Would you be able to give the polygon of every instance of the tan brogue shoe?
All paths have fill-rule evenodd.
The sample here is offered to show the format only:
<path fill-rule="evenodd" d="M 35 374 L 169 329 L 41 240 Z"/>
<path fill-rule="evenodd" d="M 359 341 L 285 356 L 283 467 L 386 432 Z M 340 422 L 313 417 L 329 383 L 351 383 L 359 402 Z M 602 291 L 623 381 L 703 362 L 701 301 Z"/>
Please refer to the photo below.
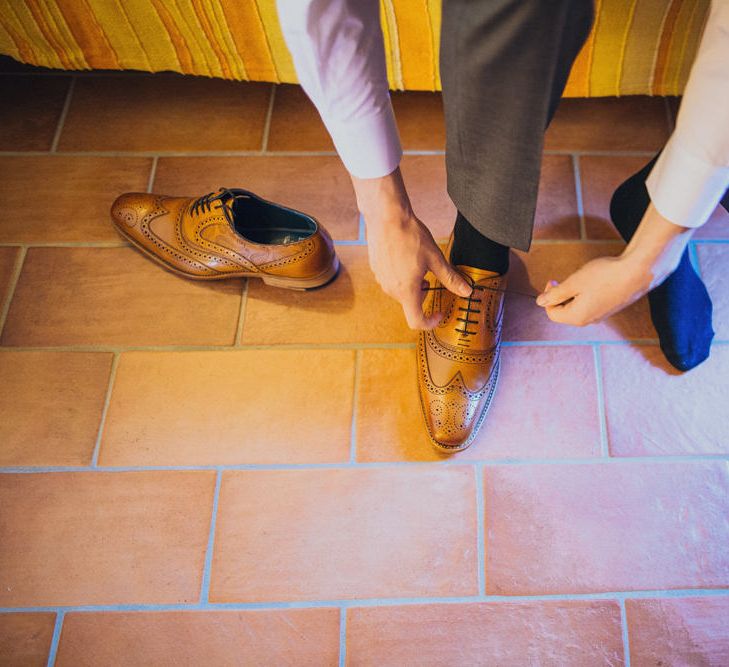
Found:
<path fill-rule="evenodd" d="M 120 233 L 145 254 L 168 269 L 189 278 L 205 280 L 246 277 L 260 277 L 269 285 L 297 289 L 308 289 L 322 286 L 335 277 L 339 267 L 332 240 L 326 230 L 312 216 L 268 201 L 246 190 L 221 188 L 217 193 L 210 193 L 197 198 L 140 193 L 125 193 L 114 201 L 111 210 L 112 220 Z"/>
<path fill-rule="evenodd" d="M 472 443 L 488 410 L 497 384 L 506 276 L 462 265 L 455 268 L 474 286 L 470 297 L 460 297 L 448 291 L 436 281 L 426 301 L 425 308 L 427 314 L 442 312 L 444 318 L 435 329 L 421 331 L 418 343 L 418 380 L 420 399 L 429 436 L 434 446 L 440 450 L 451 453 L 465 449 Z"/>

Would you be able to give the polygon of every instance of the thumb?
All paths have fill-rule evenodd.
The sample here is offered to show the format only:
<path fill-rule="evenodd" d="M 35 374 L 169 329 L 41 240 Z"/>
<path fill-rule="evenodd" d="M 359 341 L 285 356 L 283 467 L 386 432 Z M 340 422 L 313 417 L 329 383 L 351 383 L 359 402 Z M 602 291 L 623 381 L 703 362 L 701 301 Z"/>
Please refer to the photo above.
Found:
<path fill-rule="evenodd" d="M 536 301 L 537 305 L 545 307 L 554 306 L 558 305 L 566 301 L 575 296 L 574 290 L 571 287 L 570 280 L 560 284 L 555 281 L 549 281 L 544 292 L 538 296 Z"/>
<path fill-rule="evenodd" d="M 457 271 L 453 267 L 444 257 L 439 249 L 433 256 L 429 268 L 446 289 L 453 293 L 466 298 L 472 294 L 472 287 L 466 279 Z"/>

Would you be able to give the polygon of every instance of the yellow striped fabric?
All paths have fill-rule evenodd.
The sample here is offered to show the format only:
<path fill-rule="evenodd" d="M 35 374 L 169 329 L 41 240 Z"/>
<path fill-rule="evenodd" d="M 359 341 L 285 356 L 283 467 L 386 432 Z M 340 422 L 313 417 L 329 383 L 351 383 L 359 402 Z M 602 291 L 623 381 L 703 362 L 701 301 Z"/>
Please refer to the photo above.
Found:
<path fill-rule="evenodd" d="M 275 0 L 0 0 L 0 52 L 24 63 L 62 69 L 132 69 L 148 71 L 170 71 L 229 79 L 295 83 L 297 78 L 277 20 Z M 564 95 L 578 97 L 635 94 L 676 95 L 682 92 L 697 48 L 710 0 L 596 0 L 596 20 L 591 34 L 574 66 Z M 440 23 L 440 0 L 381 0 L 381 16 L 386 52 L 387 72 L 392 89 L 440 90 L 438 59 Z"/>

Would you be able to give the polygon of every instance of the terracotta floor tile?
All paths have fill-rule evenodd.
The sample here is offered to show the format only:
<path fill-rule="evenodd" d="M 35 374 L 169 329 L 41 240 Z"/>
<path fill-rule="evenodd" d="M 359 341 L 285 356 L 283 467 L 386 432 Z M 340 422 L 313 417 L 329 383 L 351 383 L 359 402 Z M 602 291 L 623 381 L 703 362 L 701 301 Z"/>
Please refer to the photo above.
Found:
<path fill-rule="evenodd" d="M 210 597 L 214 602 L 325 599 L 440 595 L 445 597 L 476 594 L 476 502 L 472 469 L 452 466 L 445 468 L 335 469 L 230 472 L 223 475 L 217 522 Z"/>
<path fill-rule="evenodd" d="M 706 285 L 713 303 L 713 327 L 716 333 L 716 340 L 729 340 L 729 284 L 726 278 L 729 259 L 729 244 L 697 244 L 697 251 L 702 277 Z"/>
<path fill-rule="evenodd" d="M 621 239 L 610 219 L 609 212 L 610 201 L 615 190 L 622 182 L 642 168 L 651 159 L 647 157 L 620 156 L 581 156 L 579 159 L 586 233 L 588 239 Z"/>
<path fill-rule="evenodd" d="M 0 505 L 4 509 L 3 542 L 0 551 L 0 606 L 49 606 L 53 605 L 185 603 L 198 602 L 212 507 L 215 473 L 211 471 L 168 472 L 67 473 L 0 475 Z"/>
<path fill-rule="evenodd" d="M 4 247 L 0 247 L 0 311 L 1 313 L 9 296 L 10 285 L 20 251 L 18 248 Z"/>
<path fill-rule="evenodd" d="M 185 77 L 167 74 L 158 74 L 151 76 L 121 77 L 116 76 L 79 78 L 76 83 L 68 113 L 60 139 L 59 150 L 130 151 L 180 151 L 259 150 L 262 145 L 263 130 L 270 97 L 270 84 L 216 80 L 203 77 Z M 210 118 L 214 111 L 214 123 Z"/>
<path fill-rule="evenodd" d="M 124 243 L 110 221 L 109 210 L 114 199 L 123 192 L 146 190 L 152 163 L 150 158 L 107 157 L 49 155 L 45 156 L 11 157 L 0 158 L 0 167 L 3 177 L 0 181 L 0 196 L 5 210 L 0 228 L 0 242 L 29 243 L 115 241 Z"/>
<path fill-rule="evenodd" d="M 276 86 L 267 147 L 268 151 L 335 151 L 335 148 L 316 108 L 299 85 L 283 84 Z"/>
<path fill-rule="evenodd" d="M 396 118 L 402 146 L 404 150 L 445 150 L 445 125 L 441 93 L 436 92 L 414 91 L 396 91 L 391 93 L 392 104 Z"/>
<path fill-rule="evenodd" d="M 254 156 L 238 158 L 163 158 L 159 161 L 154 186 L 154 192 L 188 195 L 198 195 L 224 187 L 239 187 L 250 190 L 265 198 L 311 214 L 321 222 L 335 239 L 357 240 L 359 229 L 359 215 L 350 179 L 339 158 L 331 156 L 263 157 Z"/>
<path fill-rule="evenodd" d="M 205 612 L 189 611 L 175 612 L 69 613 L 65 617 L 56 663 L 60 667 L 94 667 L 118 665 L 146 667 L 151 664 L 180 665 L 337 665 L 339 650 L 339 610 L 332 608 Z"/>
<path fill-rule="evenodd" d="M 712 348 L 711 359 L 690 372 L 682 374 L 671 367 L 657 346 L 605 346 L 601 349 L 610 452 L 617 456 L 651 456 L 705 454 L 729 454 L 729 414 L 726 410 L 727 377 L 729 377 L 729 346 L 717 345 Z"/>
<path fill-rule="evenodd" d="M 233 343 L 240 304 L 241 283 L 237 281 L 214 284 L 190 281 L 165 271 L 131 248 L 31 248 L 28 252 L 1 340 L 6 345 L 62 345 L 85 344 L 131 345 L 197 344 L 224 345 Z"/>
<path fill-rule="evenodd" d="M 13 151 L 35 150 L 42 151 L 51 149 L 56 130 L 66 98 L 70 83 L 70 77 L 47 76 L 19 76 L 3 76 L 0 80 L 0 97 L 3 101 L 0 105 L 0 150 Z M 2 169 L 3 179 L 6 172 Z"/>
<path fill-rule="evenodd" d="M 574 173 L 571 157 L 547 155 L 543 157 L 538 199 L 535 216 L 534 239 L 580 239 L 580 223 L 577 207 Z"/>
<path fill-rule="evenodd" d="M 101 465 L 205 465 L 259 463 L 309 463 L 345 461 L 349 459 L 354 366 L 354 350 L 255 350 L 235 352 L 127 353 L 121 356 L 105 428 L 99 459 Z"/>
<path fill-rule="evenodd" d="M 56 613 L 5 613 L 0 615 L 0 663 L 5 667 L 45 667 L 49 653 L 56 617 Z"/>
<path fill-rule="evenodd" d="M 646 667 L 660 665 L 702 665 L 718 667 L 729 664 L 729 636 L 726 631 L 729 626 L 729 596 L 661 599 L 626 600 L 626 612 L 630 642 L 631 664 L 637 667 Z"/>
<path fill-rule="evenodd" d="M 62 465 L 86 465 L 90 463 L 96 440 L 110 374 L 112 355 L 104 353 L 20 352 L 4 351 L 0 353 L 0 413 L 5 415 L 0 424 L 0 466 Z"/>
<path fill-rule="evenodd" d="M 669 137 L 668 121 L 663 99 L 643 96 L 628 96 L 621 98 L 577 98 L 563 99 L 545 135 L 545 148 L 552 150 L 579 150 L 583 151 L 598 150 L 648 151 L 661 149 Z"/>
<path fill-rule="evenodd" d="M 336 249 L 342 263 L 342 268 L 336 280 L 324 288 L 310 292 L 276 289 L 265 286 L 259 281 L 250 281 L 243 332 L 243 342 L 250 344 L 309 343 L 368 343 L 415 342 L 417 333 L 408 327 L 400 305 L 382 291 L 369 267 L 366 246 L 340 247 Z"/>
<path fill-rule="evenodd" d="M 729 555 L 726 548 L 729 530 L 725 517 L 729 511 L 729 471 L 724 463 L 659 463 L 615 462 L 601 464 L 492 466 L 485 469 L 486 593 L 512 595 L 723 587 L 728 585 Z"/>
<path fill-rule="evenodd" d="M 402 666 L 407 665 L 596 665 L 600 664 L 623 665 L 620 611 L 616 601 L 591 600 L 587 601 L 558 601 L 416 605 L 352 608 L 347 611 L 347 664 L 354 665 Z"/>
<path fill-rule="evenodd" d="M 457 210 L 447 194 L 446 183 L 445 161 L 443 155 L 404 155 L 401 164 L 403 177 L 414 211 L 419 218 L 430 230 L 436 240 L 443 241 L 447 240 L 453 229 Z"/>
<path fill-rule="evenodd" d="M 600 438 L 593 353 L 590 347 L 530 347 L 502 347 L 502 363 L 497 393 L 481 431 L 470 448 L 449 458 L 461 458 L 473 460 L 499 458 L 510 459 L 529 458 L 589 457 L 600 454 Z M 429 444 L 417 395 L 415 350 L 363 350 L 358 392 L 357 425 L 357 457 L 359 461 L 440 460 L 442 456 Z"/>
<path fill-rule="evenodd" d="M 507 294 L 503 336 L 505 341 L 542 340 L 567 340 L 571 341 L 636 339 L 657 338 L 650 319 L 647 299 L 642 299 L 604 322 L 584 327 L 575 327 L 551 322 L 544 310 L 535 304 L 534 300 L 520 295 Z M 534 244 L 528 254 L 518 251 L 512 253 L 509 274 L 509 288 L 534 294 L 541 292 L 550 278 L 561 282 L 588 261 L 599 256 L 618 255 L 624 247 L 622 243 L 610 243 L 590 244 L 576 243 Z"/>
<path fill-rule="evenodd" d="M 719 204 L 707 222 L 695 231 L 693 237 L 695 239 L 729 239 L 729 213 Z"/>

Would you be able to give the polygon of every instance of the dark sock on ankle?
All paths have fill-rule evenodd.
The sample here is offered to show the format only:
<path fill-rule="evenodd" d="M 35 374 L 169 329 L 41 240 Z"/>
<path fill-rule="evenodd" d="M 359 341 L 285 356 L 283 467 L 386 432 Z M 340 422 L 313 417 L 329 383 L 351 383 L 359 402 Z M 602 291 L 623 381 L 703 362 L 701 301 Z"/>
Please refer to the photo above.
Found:
<path fill-rule="evenodd" d="M 661 348 L 669 362 L 676 368 L 683 371 L 690 370 L 708 358 L 714 333 L 712 326 L 712 303 L 704 284 L 692 266 L 687 248 L 684 252 L 677 268 L 662 284 L 652 290 L 648 295 L 651 317 L 659 337 Z M 610 206 L 611 219 L 626 243 L 632 238 L 650 202 L 645 182 L 658 156 L 645 167 L 621 184 L 613 195 Z"/>
<path fill-rule="evenodd" d="M 498 243 L 489 239 L 474 228 L 462 214 L 458 211 L 454 229 L 454 237 L 450 255 L 450 260 L 453 265 L 464 265 L 485 270 L 494 271 L 500 274 L 506 273 L 509 267 L 509 247 Z"/>

